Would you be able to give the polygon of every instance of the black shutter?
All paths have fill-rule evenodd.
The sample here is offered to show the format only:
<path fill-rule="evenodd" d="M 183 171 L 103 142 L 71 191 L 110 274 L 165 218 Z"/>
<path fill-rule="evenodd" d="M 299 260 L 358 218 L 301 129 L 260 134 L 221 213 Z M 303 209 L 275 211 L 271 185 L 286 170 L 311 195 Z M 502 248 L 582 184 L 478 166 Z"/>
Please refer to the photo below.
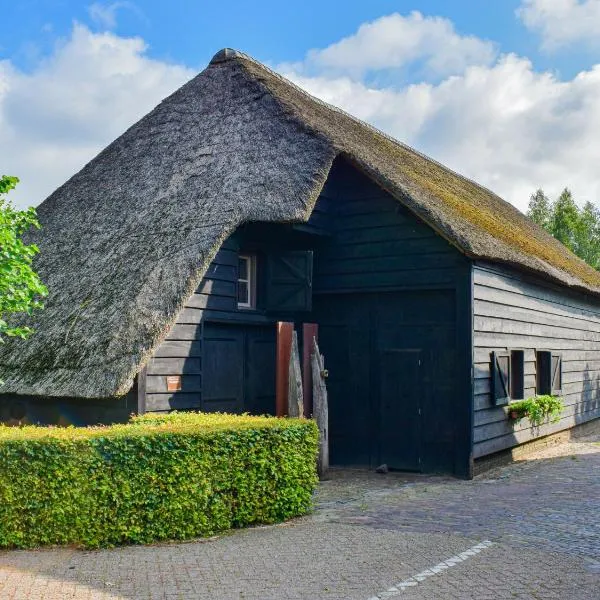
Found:
<path fill-rule="evenodd" d="M 292 251 L 279 254 L 267 256 L 266 293 L 266 306 L 268 310 L 287 311 L 310 311 L 312 306 L 312 287 L 313 255 L 312 251 Z"/>
<path fill-rule="evenodd" d="M 558 395 L 562 394 L 562 358 L 560 354 L 556 354 L 552 353 L 551 360 L 551 395 Z"/>
<path fill-rule="evenodd" d="M 510 397 L 510 353 L 505 353 L 491 352 L 492 370 L 492 397 L 495 405 L 508 404 Z"/>
<path fill-rule="evenodd" d="M 537 351 L 536 355 L 537 395 L 550 395 L 552 392 L 552 354 L 548 351 Z"/>

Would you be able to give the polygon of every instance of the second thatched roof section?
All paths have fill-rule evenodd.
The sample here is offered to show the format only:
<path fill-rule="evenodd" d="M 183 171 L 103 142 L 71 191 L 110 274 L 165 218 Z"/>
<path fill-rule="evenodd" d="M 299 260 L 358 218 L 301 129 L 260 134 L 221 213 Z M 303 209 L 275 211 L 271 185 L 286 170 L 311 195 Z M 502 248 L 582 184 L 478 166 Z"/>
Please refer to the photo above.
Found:
<path fill-rule="evenodd" d="M 339 110 L 320 102 L 251 58 L 229 49 L 218 53 L 206 70 L 174 93 L 95 158 L 38 207 L 43 229 L 30 235 L 42 250 L 35 264 L 50 292 L 46 310 L 36 313 L 29 323 L 37 332 L 27 341 L 8 342 L 0 350 L 0 393 L 103 398 L 128 392 L 138 371 L 166 335 L 185 302 L 199 282 L 222 242 L 244 221 L 307 221 L 336 156 L 341 155 L 351 160 L 402 203 L 468 256 L 515 265 L 573 288 L 600 294 L 600 275 L 501 198 Z"/>

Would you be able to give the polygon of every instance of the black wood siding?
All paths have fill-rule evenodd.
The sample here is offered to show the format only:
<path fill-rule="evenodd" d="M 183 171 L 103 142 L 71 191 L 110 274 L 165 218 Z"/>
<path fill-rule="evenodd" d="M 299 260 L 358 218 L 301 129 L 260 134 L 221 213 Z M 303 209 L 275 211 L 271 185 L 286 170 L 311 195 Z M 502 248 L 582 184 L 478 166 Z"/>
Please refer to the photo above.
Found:
<path fill-rule="evenodd" d="M 340 162 L 333 169 L 317 205 L 326 206 L 330 220 L 331 242 L 322 244 L 315 255 L 314 293 L 369 291 L 392 289 L 448 289 L 463 285 L 468 263 L 462 254 L 413 215 L 401 204 L 365 176 L 346 163 Z"/>
<path fill-rule="evenodd" d="M 395 331 L 405 323 L 432 324 L 420 347 L 413 338 L 411 344 L 422 348 L 430 365 L 441 356 L 453 356 L 453 364 L 438 381 L 427 383 L 427 376 L 416 391 L 449 409 L 438 411 L 440 422 L 430 422 L 422 436 L 423 442 L 432 446 L 439 431 L 451 431 L 455 445 L 450 470 L 465 477 L 470 474 L 472 421 L 471 332 L 471 264 L 463 255 L 368 178 L 344 161 L 337 161 L 307 224 L 250 224 L 241 228 L 223 245 L 195 294 L 190 298 L 172 330 L 148 364 L 146 410 L 167 410 L 175 408 L 211 409 L 203 400 L 203 367 L 209 368 L 203 357 L 203 337 L 215 328 L 209 324 L 238 325 L 240 331 L 263 324 L 265 332 L 279 320 L 293 320 L 299 325 L 302 321 L 326 324 L 327 315 L 321 309 L 367 294 L 374 298 L 373 305 L 385 305 L 392 321 L 397 309 L 398 321 Z M 315 311 L 294 314 L 236 309 L 237 254 L 240 249 L 268 252 L 311 249 L 314 253 L 313 288 Z M 436 332 L 436 319 L 431 314 L 434 299 L 447 298 L 451 316 L 444 316 L 445 329 Z M 166 380 L 167 375 L 182 375 L 182 391 L 168 393 Z M 360 348 L 366 363 L 377 363 L 379 350 L 368 345 Z M 368 398 L 355 394 L 343 400 L 352 403 L 370 402 Z M 226 406 L 227 402 L 213 390 L 217 405 Z M 423 292 L 423 303 L 410 300 L 419 292 Z M 322 348 L 326 357 L 335 355 L 334 349 Z M 423 386 L 438 392 L 427 395 Z M 355 329 L 351 322 L 348 331 Z M 435 459 L 430 466 L 436 468 Z"/>
<path fill-rule="evenodd" d="M 420 348 L 422 367 L 416 391 L 423 413 L 419 444 L 422 455 L 421 469 L 450 471 L 462 476 L 470 476 L 472 423 L 471 332 L 471 264 L 461 253 L 364 175 L 341 161 L 334 168 L 316 206 L 327 206 L 331 237 L 315 248 L 313 320 L 321 325 L 321 346 L 329 371 L 331 439 L 343 439 L 339 450 L 332 448 L 332 458 L 346 464 L 371 463 L 381 459 L 377 448 L 382 432 L 378 425 L 382 366 L 386 348 L 393 346 L 396 360 L 403 356 L 397 349 Z M 430 368 L 448 356 L 453 359 L 451 368 Z M 449 314 L 438 313 L 437 302 L 451 307 Z M 436 457 L 434 446 L 438 441 L 440 446 Z M 386 335 L 396 338 L 386 341 Z"/>
<path fill-rule="evenodd" d="M 600 416 L 600 302 L 580 294 L 575 294 L 516 272 L 495 266 L 480 264 L 474 266 L 474 454 L 476 458 L 564 429 Z M 491 395 L 490 364 L 490 352 L 524 349 L 524 397 L 534 396 L 536 389 L 535 349 L 557 351 L 563 356 L 563 396 L 566 407 L 560 422 L 532 429 L 525 420 L 519 425 L 512 425 L 507 419 L 507 408 L 493 406 Z"/>

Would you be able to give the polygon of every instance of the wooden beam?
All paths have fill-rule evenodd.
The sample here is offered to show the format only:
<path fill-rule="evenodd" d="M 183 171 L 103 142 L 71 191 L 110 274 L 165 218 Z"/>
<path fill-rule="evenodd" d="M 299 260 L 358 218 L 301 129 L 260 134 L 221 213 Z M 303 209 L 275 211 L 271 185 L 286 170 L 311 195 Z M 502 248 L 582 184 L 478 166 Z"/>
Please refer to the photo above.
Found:
<path fill-rule="evenodd" d="M 298 342 L 298 337 L 295 329 L 292 333 L 292 343 L 291 356 L 289 366 L 288 406 L 287 411 L 288 416 L 293 417 L 302 417 L 304 414 L 304 399 L 303 389 Z"/>
<path fill-rule="evenodd" d="M 313 406 L 312 397 L 313 381 L 311 369 L 311 355 L 313 351 L 313 346 L 315 339 L 318 343 L 318 325 L 315 323 L 303 323 L 303 378 L 304 406 L 304 416 L 309 419 L 313 412 Z"/>
<path fill-rule="evenodd" d="M 292 342 L 293 322 L 277 322 L 277 354 L 276 377 L 276 416 L 286 416 L 288 403 L 289 379 L 289 370 Z"/>
<path fill-rule="evenodd" d="M 136 378 L 137 386 L 137 414 L 144 414 L 146 411 L 146 366 L 144 366 L 138 374 Z"/>

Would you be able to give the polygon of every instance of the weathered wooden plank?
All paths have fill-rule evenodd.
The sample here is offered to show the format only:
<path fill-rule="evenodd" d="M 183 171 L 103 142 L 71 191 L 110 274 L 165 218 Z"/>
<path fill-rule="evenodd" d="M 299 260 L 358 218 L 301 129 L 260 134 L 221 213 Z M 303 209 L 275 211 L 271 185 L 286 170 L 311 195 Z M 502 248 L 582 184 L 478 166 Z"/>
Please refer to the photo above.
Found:
<path fill-rule="evenodd" d="M 385 213 L 372 208 L 370 212 L 364 212 L 360 214 L 346 212 L 342 211 L 335 223 L 336 232 L 361 230 L 376 227 L 395 225 L 399 226 L 414 225 L 415 219 L 407 215 L 398 214 L 395 210 L 388 209 Z"/>
<path fill-rule="evenodd" d="M 222 265 L 211 263 L 205 274 L 205 278 L 217 280 L 228 281 L 237 281 L 237 266 Z"/>
<path fill-rule="evenodd" d="M 600 356 L 597 350 L 583 350 L 576 348 L 572 349 L 564 349 L 560 351 L 563 358 L 563 362 L 576 361 L 593 361 Z M 489 355 L 491 351 L 507 350 L 512 348 L 496 344 L 498 345 L 488 347 L 482 346 L 474 349 L 474 359 L 477 364 L 483 363 L 489 359 Z M 523 346 L 513 346 L 512 349 L 525 349 L 525 361 L 535 361 L 535 346 L 523 348 Z"/>
<path fill-rule="evenodd" d="M 290 359 L 289 364 L 288 385 L 287 406 L 287 415 L 291 417 L 299 417 L 304 415 L 304 403 L 302 377 L 300 362 L 300 357 L 297 333 L 294 329 L 292 333 L 292 342 Z"/>
<path fill-rule="evenodd" d="M 341 244 L 335 243 L 321 249 L 316 256 L 316 261 L 339 261 L 386 256 L 404 256 L 417 255 L 435 252 L 455 252 L 446 241 L 436 237 L 421 237 L 410 239 L 397 239 L 392 241 L 349 243 Z"/>
<path fill-rule="evenodd" d="M 491 364 L 489 360 L 486 362 L 474 363 L 474 379 L 483 379 L 491 377 Z M 531 376 L 535 377 L 536 373 L 536 365 L 535 361 L 526 361 L 524 364 L 524 376 L 526 377 Z M 565 371 L 563 365 L 563 372 Z"/>
<path fill-rule="evenodd" d="M 491 378 L 487 377 L 488 378 L 478 378 L 474 379 L 474 394 L 476 395 L 488 393 L 491 394 Z M 524 379 L 524 385 L 525 389 L 531 389 L 535 390 L 536 382 L 535 375 L 527 375 Z"/>
<path fill-rule="evenodd" d="M 340 275 L 358 273 L 364 276 L 369 276 L 373 273 L 382 272 L 430 269 L 441 269 L 457 267 L 463 265 L 463 258 L 459 254 L 445 252 L 415 255 L 389 257 L 383 256 L 341 261 L 320 261 L 316 263 L 315 268 L 316 276 Z"/>
<path fill-rule="evenodd" d="M 213 294 L 203 294 L 194 293 L 186 302 L 186 308 L 204 309 L 207 308 L 218 310 L 232 311 L 237 310 L 237 302 L 235 297 L 227 296 L 221 296 Z M 178 322 L 186 322 L 179 320 L 178 318 Z"/>
<path fill-rule="evenodd" d="M 475 458 L 479 458 L 514 446 L 531 440 L 537 437 L 551 434 L 600 417 L 600 407 L 599 409 L 585 413 L 568 417 L 555 424 L 551 424 L 540 428 L 538 432 L 533 432 L 529 429 L 524 430 L 498 437 L 475 443 L 473 453 Z"/>
<path fill-rule="evenodd" d="M 564 288 L 558 289 L 551 287 L 548 283 L 539 281 L 535 283 L 527 282 L 525 276 L 515 277 L 514 273 L 510 275 L 475 266 L 474 271 L 474 283 L 476 287 L 480 285 L 499 290 L 516 293 L 525 296 L 552 303 L 558 306 L 567 306 L 571 308 L 580 310 L 582 316 L 591 315 L 600 317 L 600 309 L 591 302 L 583 299 L 582 295 L 571 293 Z"/>
<path fill-rule="evenodd" d="M 167 389 L 167 377 L 160 375 L 148 375 L 146 379 L 146 387 L 147 395 L 151 393 L 166 393 L 170 390 Z M 201 377 L 197 375 L 181 375 L 181 392 L 201 392 Z"/>
<path fill-rule="evenodd" d="M 510 410 L 510 404 L 506 406 L 489 406 L 483 409 L 475 410 L 474 415 L 474 426 L 476 427 L 487 424 L 507 420 L 507 415 Z M 582 399 L 580 394 L 563 397 L 563 401 L 565 409 L 569 407 L 576 407 L 581 411 L 593 408 L 588 401 Z"/>
<path fill-rule="evenodd" d="M 396 213 L 405 217 L 407 213 L 402 214 L 402 209 L 398 210 L 398 203 L 385 196 L 378 196 L 367 199 L 363 198 L 352 200 L 344 200 L 338 203 L 337 211 L 339 217 L 344 219 L 348 216 L 363 215 L 368 215 L 375 214 L 379 216 L 379 223 L 388 216 L 387 213 Z"/>
<path fill-rule="evenodd" d="M 541 307 L 537 310 L 512 306 L 505 302 L 494 302 L 486 300 L 476 300 L 474 302 L 474 314 L 480 317 L 496 317 L 501 316 L 514 322 L 533 323 L 549 326 L 565 327 L 592 332 L 600 332 L 600 319 L 581 319 L 569 314 L 568 311 L 561 311 L 566 314 L 556 314 L 552 312 L 541 310 Z"/>
<path fill-rule="evenodd" d="M 401 239 L 422 238 L 430 235 L 430 231 L 424 226 L 415 223 L 413 224 L 383 226 L 360 230 L 341 231 L 336 235 L 336 239 L 341 243 L 361 243 L 368 242 L 389 241 Z"/>
<path fill-rule="evenodd" d="M 181 374 L 194 375 L 201 375 L 201 362 L 200 358 L 163 358 L 152 358 L 147 364 L 147 375 L 177 375 Z"/>
<path fill-rule="evenodd" d="M 450 268 L 448 269 L 429 269 L 366 274 L 362 273 L 341 274 L 334 276 L 328 275 L 315 277 L 313 284 L 314 292 L 366 290 L 379 288 L 398 289 L 413 289 L 438 286 L 454 287 L 460 269 Z"/>
<path fill-rule="evenodd" d="M 205 277 L 200 284 L 195 293 L 204 294 L 212 294 L 220 296 L 229 296 L 235 298 L 237 297 L 237 285 L 236 281 L 227 281 L 215 280 Z"/>
<path fill-rule="evenodd" d="M 320 352 L 316 339 L 313 339 L 313 350 L 311 356 L 311 364 L 313 391 L 313 397 L 314 415 L 319 431 L 319 449 L 317 465 L 318 472 L 321 479 L 325 474 L 329 467 L 329 427 L 328 404 L 328 396 L 325 382 L 326 374 L 324 359 Z"/>
<path fill-rule="evenodd" d="M 479 332 L 475 332 L 474 337 L 474 344 L 476 347 L 493 348 L 502 348 L 500 347 L 515 348 L 526 347 L 559 351 L 568 350 L 600 351 L 600 340 L 596 341 L 555 338 L 549 339 L 543 336 L 522 335 L 516 334 Z"/>
<path fill-rule="evenodd" d="M 146 400 L 147 411 L 164 411 L 190 409 L 201 409 L 201 399 L 199 393 L 189 393 L 178 392 L 174 393 L 147 393 Z"/>
<path fill-rule="evenodd" d="M 234 249 L 229 249 L 221 247 L 213 259 L 211 264 L 217 265 L 230 266 L 237 267 L 238 261 L 238 251 Z"/>
<path fill-rule="evenodd" d="M 600 336 L 597 332 L 581 329 L 552 325 L 515 321 L 506 317 L 476 316 L 474 318 L 474 325 L 475 335 L 482 333 L 503 333 L 534 337 L 542 337 L 551 340 L 557 339 L 568 340 L 582 340 L 595 342 L 600 346 Z"/>
<path fill-rule="evenodd" d="M 193 341 L 194 340 L 183 341 L 179 341 L 165 340 L 158 347 L 154 354 L 154 358 L 186 358 L 201 357 L 201 340 Z"/>
<path fill-rule="evenodd" d="M 473 436 L 474 444 L 485 440 L 510 434 L 516 434 L 522 431 L 531 430 L 532 426 L 526 418 L 519 423 L 513 422 L 506 419 L 481 425 L 474 428 Z M 561 416 L 561 420 L 567 419 L 575 415 L 584 412 L 578 403 L 564 407 Z M 540 433 L 537 435 L 544 435 L 541 431 L 547 426 L 545 424 L 539 427 Z M 536 437 L 537 426 L 531 434 Z"/>
<path fill-rule="evenodd" d="M 166 340 L 171 341 L 177 341 L 200 340 L 202 336 L 202 328 L 200 324 L 196 325 L 175 324 L 168 333 Z"/>
<path fill-rule="evenodd" d="M 146 396 L 147 396 L 146 389 L 146 384 L 147 368 L 145 365 L 140 371 L 136 377 L 136 380 L 134 388 L 136 392 L 137 414 L 142 414 L 146 413 L 147 409 Z"/>
<path fill-rule="evenodd" d="M 269 324 L 275 324 L 275 319 L 269 316 L 250 310 L 239 310 L 236 312 L 219 311 L 210 309 L 205 309 L 204 314 L 203 321 L 228 322 L 226 323 Z"/>

